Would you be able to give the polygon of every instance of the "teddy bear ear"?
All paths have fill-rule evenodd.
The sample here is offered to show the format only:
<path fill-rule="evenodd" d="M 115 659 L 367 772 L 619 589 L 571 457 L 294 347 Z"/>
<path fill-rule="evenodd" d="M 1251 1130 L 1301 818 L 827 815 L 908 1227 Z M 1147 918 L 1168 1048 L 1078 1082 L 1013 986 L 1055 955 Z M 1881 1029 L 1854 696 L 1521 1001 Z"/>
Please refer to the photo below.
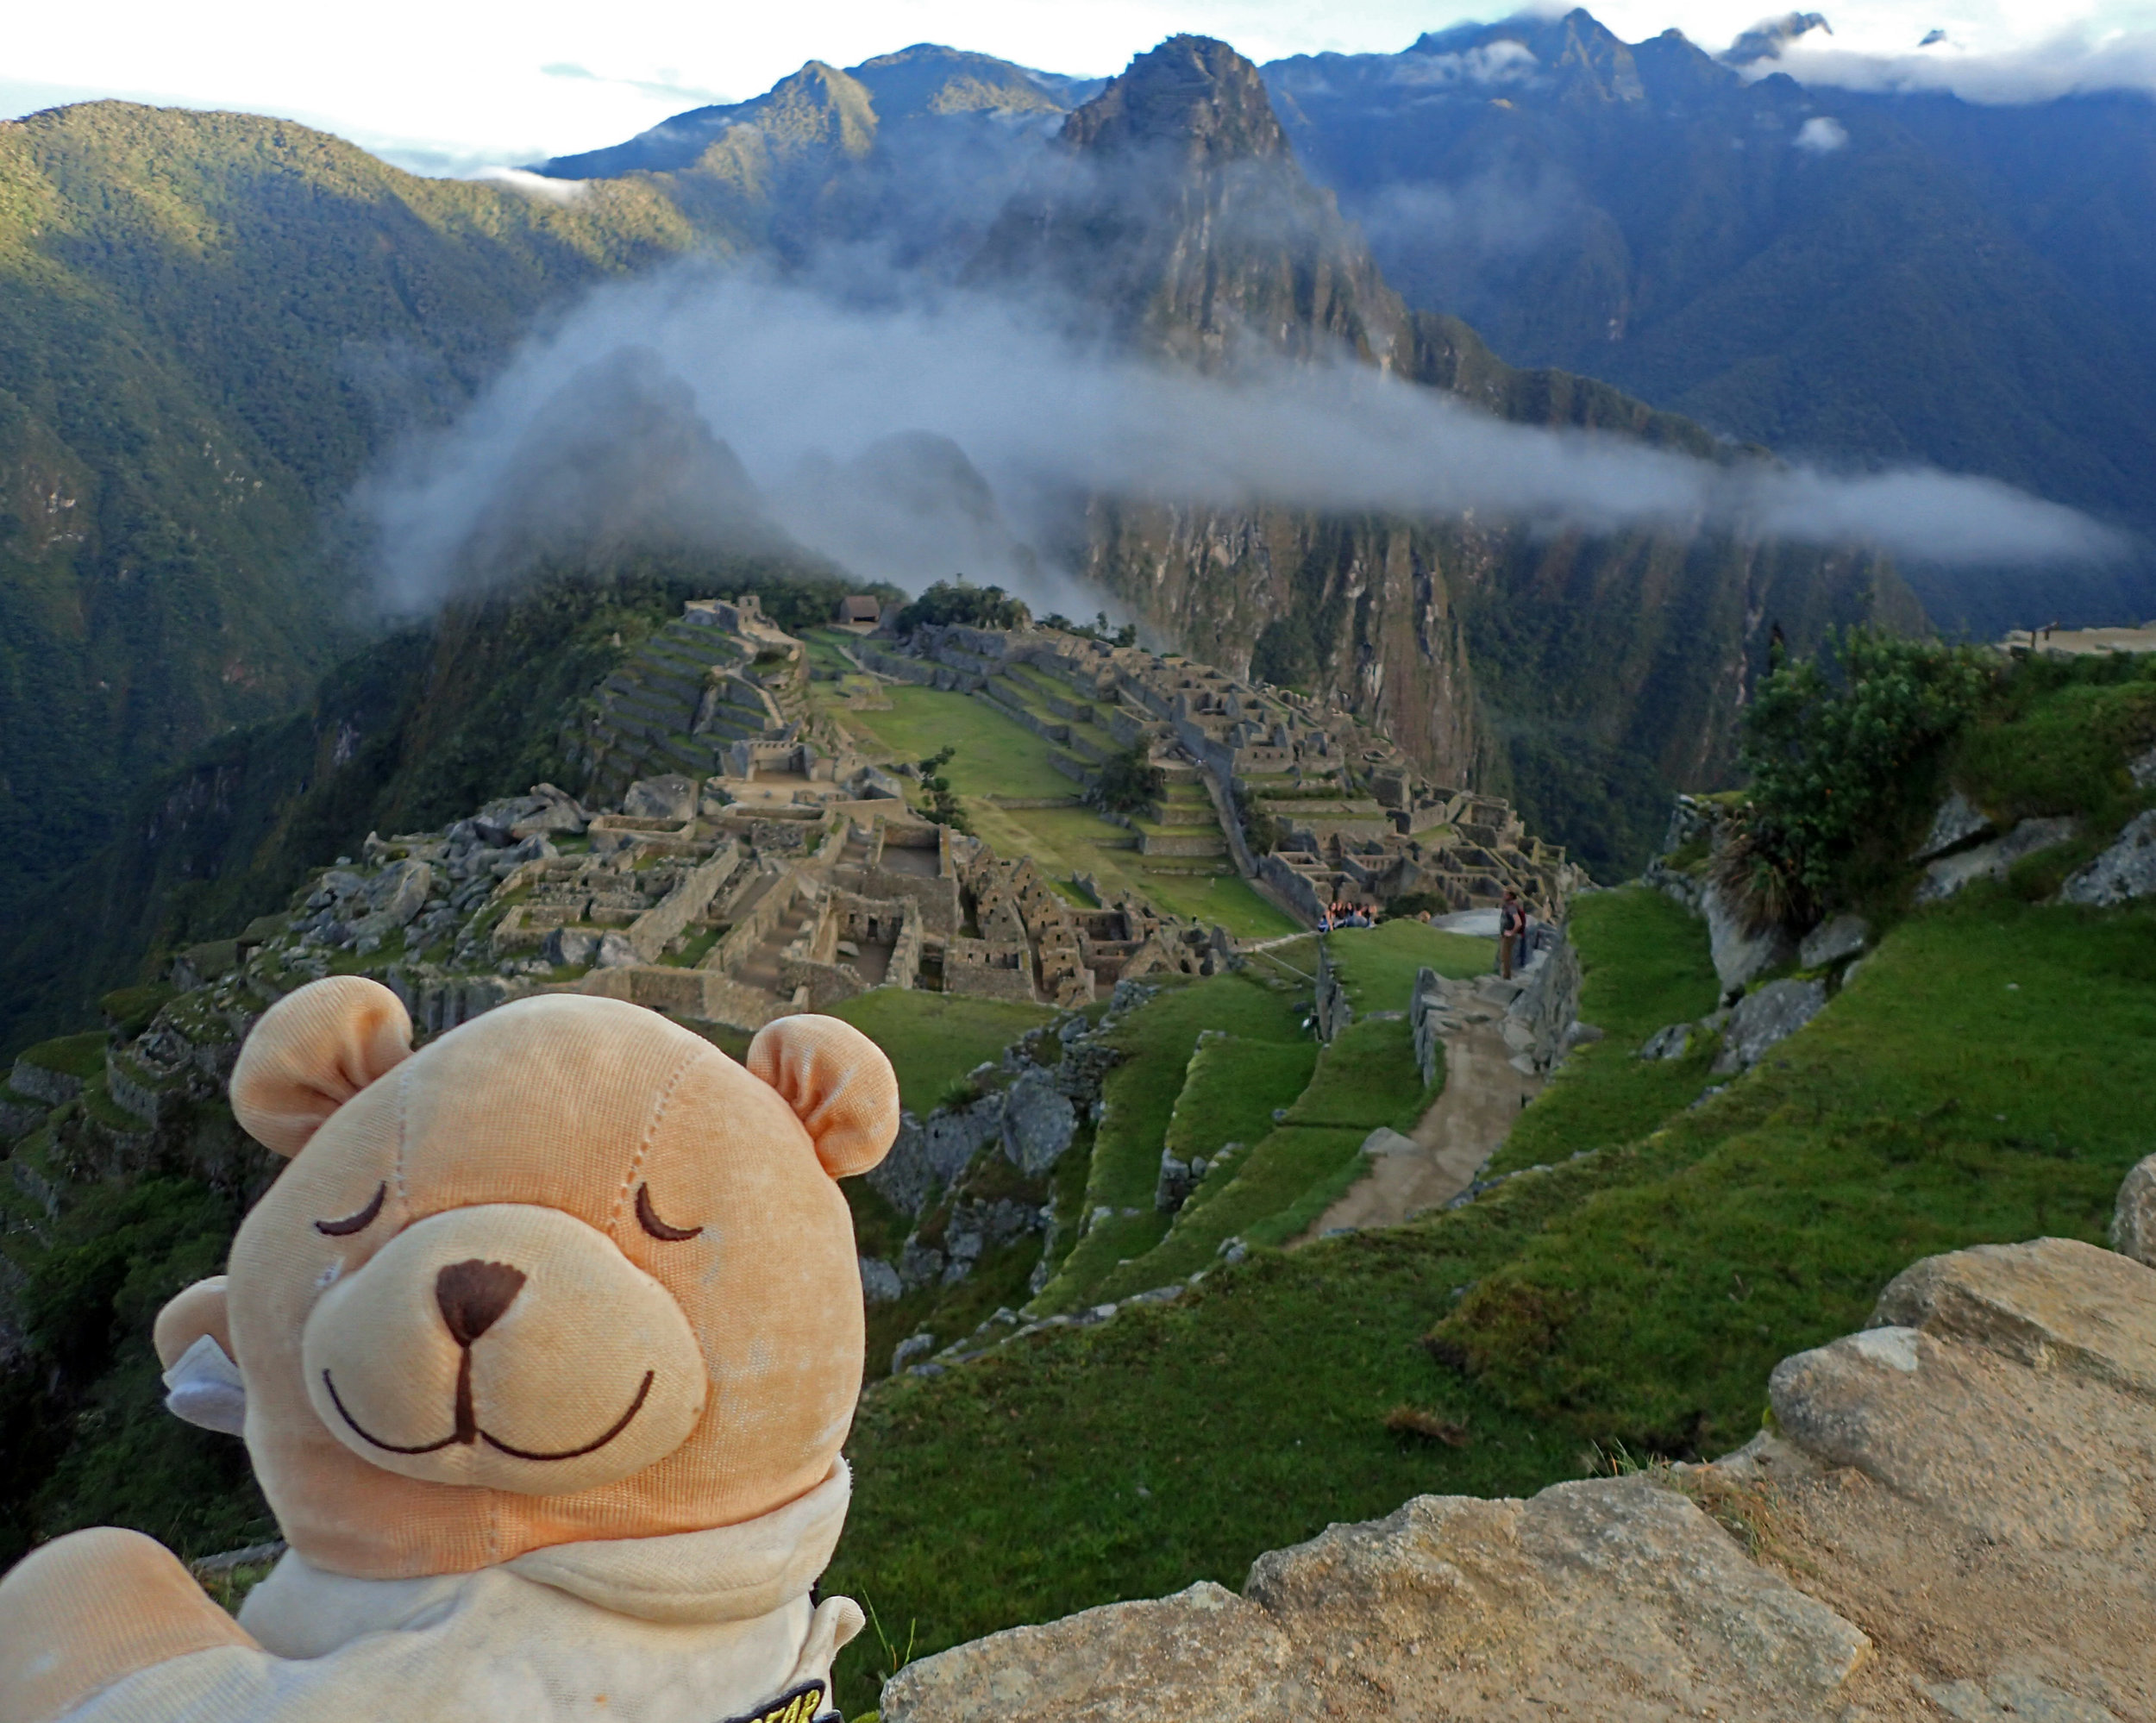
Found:
<path fill-rule="evenodd" d="M 339 976 L 310 983 L 279 1000 L 258 1021 L 241 1049 L 229 1086 L 229 1101 L 242 1128 L 273 1152 L 288 1158 L 298 1154 L 335 1110 L 410 1056 L 411 1023 L 404 1005 L 390 989 L 362 976 Z"/>
<path fill-rule="evenodd" d="M 899 1123 L 899 1092 L 895 1076 L 886 1054 L 863 1033 L 837 1018 L 816 1014 L 798 1014 L 774 1019 L 756 1034 L 748 1051 L 747 1068 L 784 1097 L 809 1132 L 824 1169 L 835 1179 L 863 1173 L 881 1162 L 896 1137 Z"/>

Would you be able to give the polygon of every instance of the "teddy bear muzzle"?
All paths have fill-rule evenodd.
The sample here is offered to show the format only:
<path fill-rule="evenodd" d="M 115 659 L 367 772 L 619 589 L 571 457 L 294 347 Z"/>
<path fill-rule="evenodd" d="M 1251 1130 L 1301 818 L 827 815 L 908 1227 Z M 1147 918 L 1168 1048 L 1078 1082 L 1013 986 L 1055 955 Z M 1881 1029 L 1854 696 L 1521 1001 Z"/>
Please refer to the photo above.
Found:
<path fill-rule="evenodd" d="M 555 1496 L 596 1488 L 630 1476 L 675 1451 L 691 1435 L 704 1411 L 710 1383 L 693 1329 L 674 1295 L 596 1229 L 555 1209 L 498 1203 L 446 1211 L 412 1224 L 350 1274 L 337 1276 L 317 1302 L 304 1325 L 302 1351 L 310 1401 L 323 1425 L 348 1448 L 383 1469 L 430 1482 Z"/>

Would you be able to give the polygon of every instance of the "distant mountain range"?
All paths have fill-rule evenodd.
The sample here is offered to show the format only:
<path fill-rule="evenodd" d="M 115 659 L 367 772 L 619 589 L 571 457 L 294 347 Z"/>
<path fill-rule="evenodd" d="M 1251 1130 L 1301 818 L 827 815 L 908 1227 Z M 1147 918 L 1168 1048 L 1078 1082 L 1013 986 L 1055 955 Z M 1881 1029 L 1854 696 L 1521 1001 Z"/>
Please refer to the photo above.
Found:
<path fill-rule="evenodd" d="M 816 61 L 753 102 L 689 112 L 614 148 L 542 164 L 562 191 L 418 179 L 288 122 L 92 103 L 0 126 L 0 938 L 124 818 L 133 785 L 234 727 L 296 711 L 319 672 L 373 626 L 354 602 L 368 549 L 348 498 L 411 433 L 454 421 L 542 316 L 588 288 L 690 253 L 761 259 L 805 275 L 864 247 L 921 277 L 994 291 L 1047 285 L 1104 340 L 1201 370 L 1232 371 L 1254 330 L 1269 360 L 1340 348 L 1520 423 L 1601 429 L 1719 461 L 1745 459 L 1731 437 L 1858 465 L 1920 459 L 2003 479 L 2140 532 L 2154 529 L 2151 225 L 2156 126 L 2141 98 L 2075 98 L 2020 110 L 1805 90 L 1778 75 L 1751 81 L 1672 34 L 1630 47 L 1582 14 L 1429 35 L 1401 55 L 1298 59 L 1257 70 L 1221 45 L 1177 38 L 1106 85 L 924 45 L 842 70 Z M 1328 517 L 1274 508 L 1184 510 L 1075 497 L 1059 542 L 1032 547 L 1112 591 L 1166 640 L 1353 703 L 1442 773 L 1483 778 L 1607 874 L 1644 854 L 1664 792 L 1727 772 L 1730 723 L 1775 623 L 1799 644 L 1850 618 L 1919 619 L 1907 586 L 1874 557 L 1744 544 L 1716 533 L 1526 534 L 1501 522 Z M 1952 627 L 2156 611 L 2140 564 L 2083 578 L 1908 571 L 1934 617 Z M 950 474 L 989 538 L 1003 529 L 956 449 L 876 458 L 873 492 Z"/>

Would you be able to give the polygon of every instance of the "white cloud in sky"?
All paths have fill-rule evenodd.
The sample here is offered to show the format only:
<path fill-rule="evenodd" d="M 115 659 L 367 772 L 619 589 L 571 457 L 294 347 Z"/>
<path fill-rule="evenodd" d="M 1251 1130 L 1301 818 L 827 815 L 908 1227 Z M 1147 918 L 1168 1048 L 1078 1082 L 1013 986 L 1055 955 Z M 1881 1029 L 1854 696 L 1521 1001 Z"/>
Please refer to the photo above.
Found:
<path fill-rule="evenodd" d="M 1830 116 L 1816 116 L 1806 121 L 1793 140 L 1795 147 L 1813 154 L 1828 154 L 1843 147 L 1849 142 L 1846 128 L 1839 122 Z"/>
<path fill-rule="evenodd" d="M 755 96 L 813 57 L 842 66 L 925 40 L 971 48 L 1056 72 L 1106 74 L 1177 29 L 1217 34 L 1258 60 L 1307 52 L 1398 52 L 1423 31 L 1517 9 L 1462 0 L 830 0 L 816 8 L 765 8 L 656 0 L 628 12 L 558 0 L 532 0 L 512 16 L 464 0 L 377 0 L 295 8 L 283 0 L 76 0 L 76 4 L 17 8 L 10 20 L 0 113 L 102 95 L 273 113 L 327 128 L 420 172 L 452 172 L 611 145 L 690 106 Z M 1852 9 L 1829 9 L 1836 54 L 1909 56 L 1925 33 L 1945 28 L 1958 60 L 2028 53 L 2066 39 L 2146 71 L 2136 81 L 2156 86 L 2156 66 L 2119 46 L 2119 32 L 2156 30 L 2156 0 L 1870 0 Z M 1776 0 L 1613 0 L 1589 9 L 1628 41 L 1674 27 L 1717 49 L 1777 5 Z M 1846 65 L 1834 81 L 1854 82 L 1860 70 Z"/>

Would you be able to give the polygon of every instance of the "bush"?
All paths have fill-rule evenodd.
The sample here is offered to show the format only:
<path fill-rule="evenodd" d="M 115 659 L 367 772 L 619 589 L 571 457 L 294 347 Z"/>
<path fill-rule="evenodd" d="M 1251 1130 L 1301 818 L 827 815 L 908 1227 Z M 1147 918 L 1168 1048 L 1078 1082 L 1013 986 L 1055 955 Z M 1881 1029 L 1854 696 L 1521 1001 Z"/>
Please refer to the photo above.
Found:
<path fill-rule="evenodd" d="M 1716 865 L 1719 880 L 1751 908 L 1757 922 L 1792 921 L 1858 895 L 1900 862 L 1912 829 L 1931 806 L 1940 751 L 1975 713 L 2000 679 L 2000 665 L 1982 648 L 1898 637 L 1857 627 L 1844 633 L 1815 660 L 1779 662 L 1762 682 L 1745 717 L 1742 756 L 1752 782 Z"/>
<path fill-rule="evenodd" d="M 899 612 L 894 627 L 903 636 L 923 625 L 960 625 L 987 629 L 1019 629 L 1031 623 L 1029 607 L 996 586 L 975 586 L 960 579 L 953 582 L 937 582 Z"/>
<path fill-rule="evenodd" d="M 1142 739 L 1106 762 L 1087 798 L 1106 811 L 1131 814 L 1166 794 L 1165 772 L 1151 763 L 1149 742 Z"/>
<path fill-rule="evenodd" d="M 956 748 L 948 744 L 935 755 L 918 762 L 920 780 L 928 797 L 927 804 L 918 810 L 925 819 L 970 835 L 970 824 L 962 803 L 941 769 L 955 756 Z"/>

